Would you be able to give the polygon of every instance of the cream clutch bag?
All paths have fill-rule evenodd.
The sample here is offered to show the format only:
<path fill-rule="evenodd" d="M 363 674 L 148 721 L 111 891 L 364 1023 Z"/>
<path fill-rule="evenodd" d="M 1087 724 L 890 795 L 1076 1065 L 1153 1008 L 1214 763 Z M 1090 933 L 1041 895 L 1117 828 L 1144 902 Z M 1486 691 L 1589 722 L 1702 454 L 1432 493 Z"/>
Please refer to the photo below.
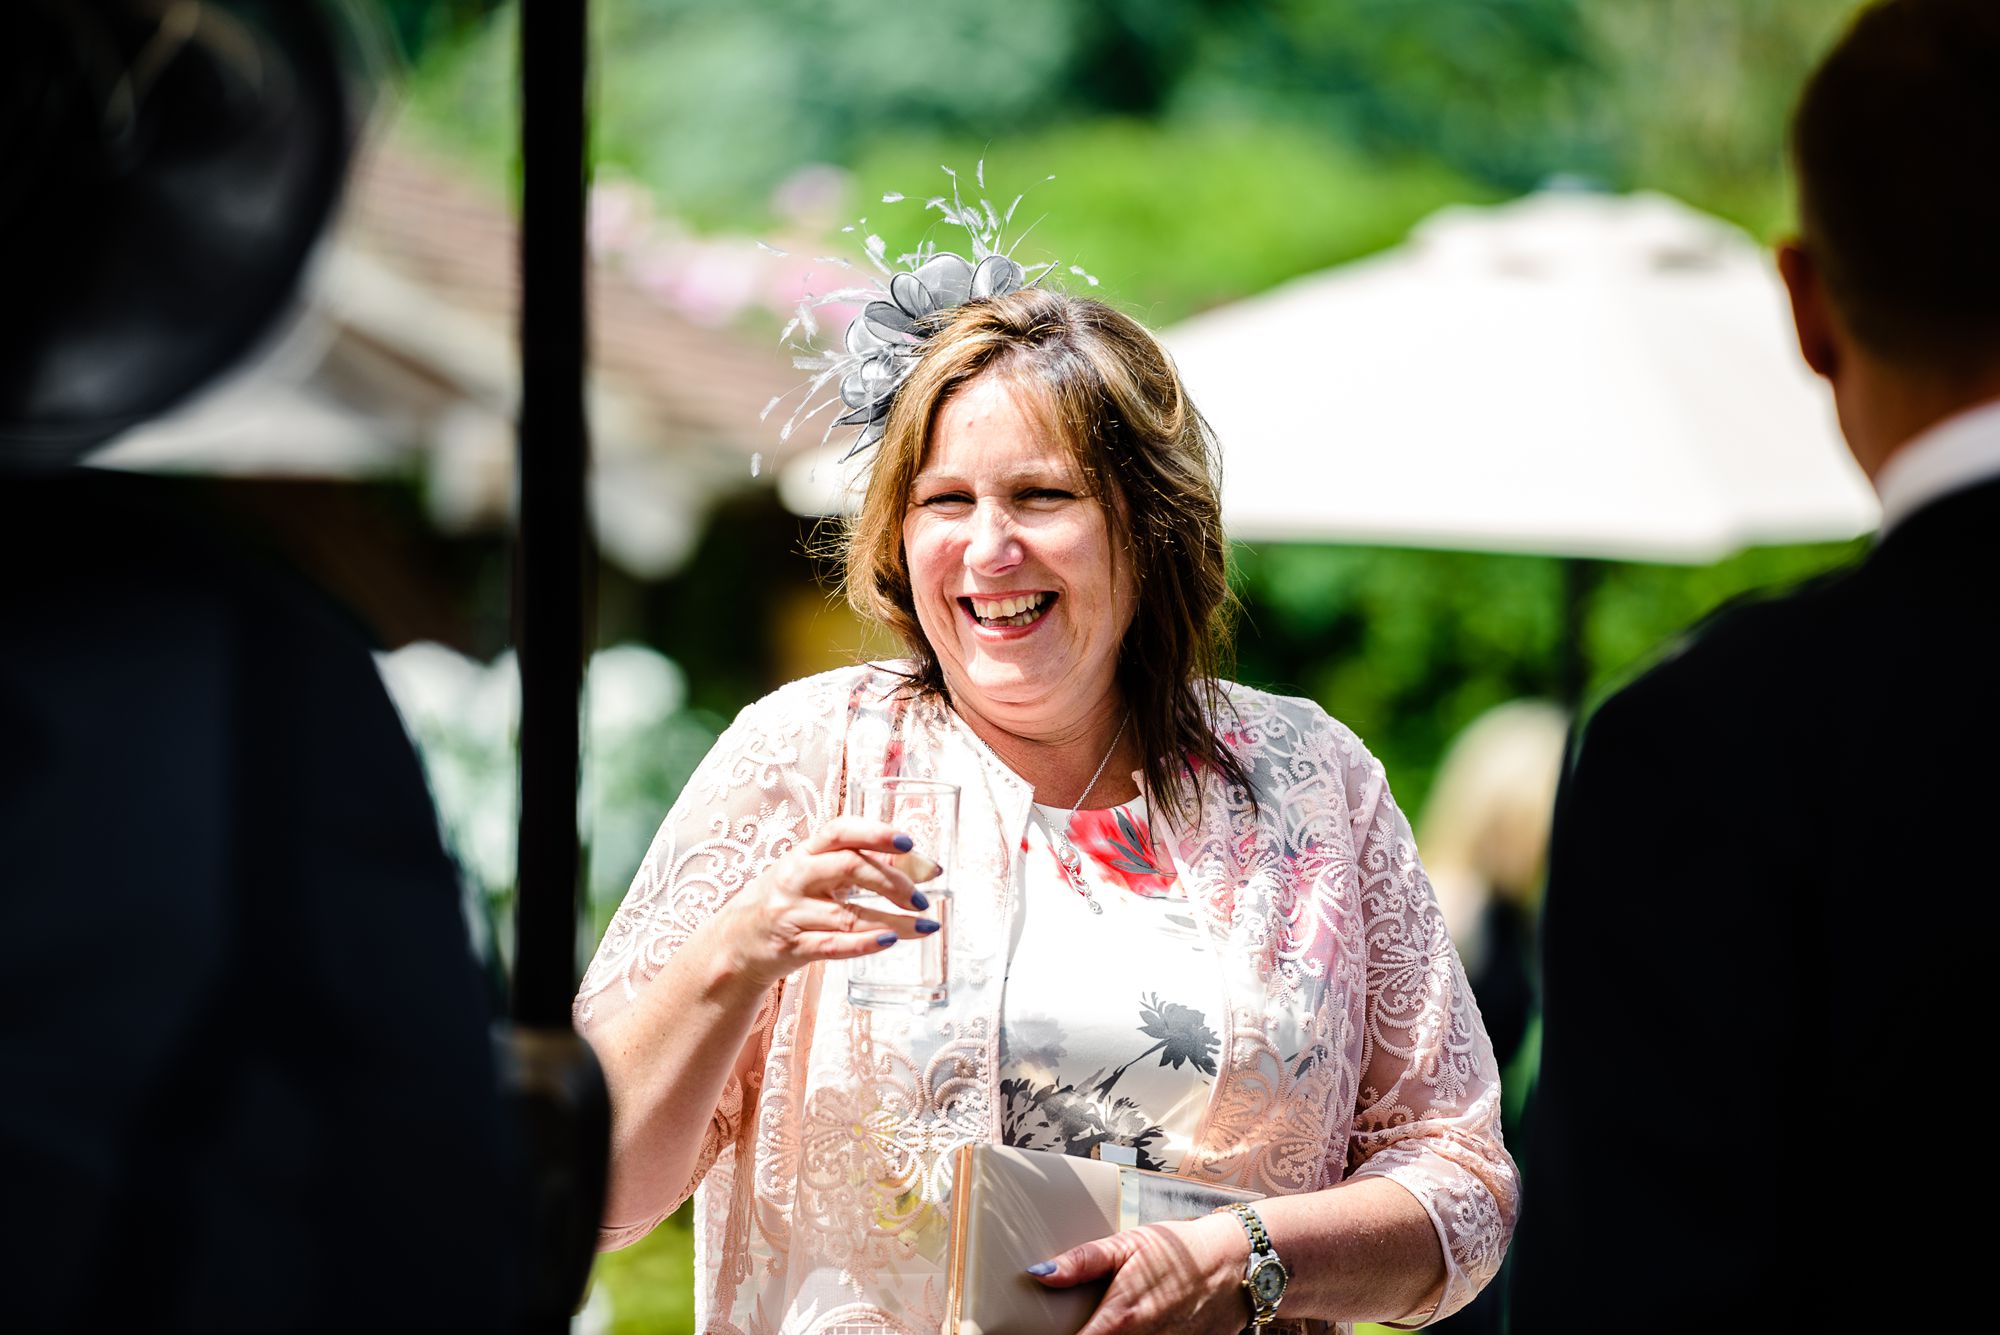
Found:
<path fill-rule="evenodd" d="M 1197 1219 L 1229 1203 L 1258 1201 L 1260 1193 L 1198 1182 L 1173 1175 L 1048 1152 L 973 1143 L 957 1150 L 946 1335 L 1072 1335 L 1083 1327 L 1104 1294 L 1107 1280 L 1062 1290 L 1045 1288 L 1025 1268 L 1080 1244 L 1126 1228 L 1155 1222 Z"/>

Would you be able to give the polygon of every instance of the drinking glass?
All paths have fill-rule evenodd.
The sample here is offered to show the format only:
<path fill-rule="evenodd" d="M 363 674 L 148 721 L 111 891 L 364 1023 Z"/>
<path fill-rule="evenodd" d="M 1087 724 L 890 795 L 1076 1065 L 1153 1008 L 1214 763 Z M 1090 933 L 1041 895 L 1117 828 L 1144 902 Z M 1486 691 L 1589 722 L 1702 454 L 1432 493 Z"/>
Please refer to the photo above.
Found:
<path fill-rule="evenodd" d="M 923 913 L 942 924 L 938 932 L 902 940 L 882 951 L 849 961 L 848 994 L 851 1005 L 875 1008 L 927 1008 L 944 1004 L 948 995 L 951 882 L 956 853 L 959 789 L 956 784 L 935 780 L 892 776 L 857 779 L 850 785 L 848 811 L 887 824 L 913 841 L 912 852 L 897 856 L 906 869 L 918 855 L 940 866 L 938 875 L 917 885 L 930 904 Z M 869 890 L 852 890 L 848 903 L 906 917 L 907 909 Z"/>

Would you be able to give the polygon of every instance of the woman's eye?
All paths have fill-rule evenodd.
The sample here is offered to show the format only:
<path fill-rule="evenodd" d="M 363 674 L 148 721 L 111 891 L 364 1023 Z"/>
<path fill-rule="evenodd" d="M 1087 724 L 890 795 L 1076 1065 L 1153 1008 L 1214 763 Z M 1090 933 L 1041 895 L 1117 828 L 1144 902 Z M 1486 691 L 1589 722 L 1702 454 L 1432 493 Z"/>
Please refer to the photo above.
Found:
<path fill-rule="evenodd" d="M 1034 488 L 1023 493 L 1026 499 L 1045 501 L 1058 501 L 1074 499 L 1075 493 L 1066 489 L 1056 488 Z"/>
<path fill-rule="evenodd" d="M 971 503 L 971 498 L 963 492 L 949 491 L 930 496 L 920 502 L 921 507 L 945 507 Z"/>

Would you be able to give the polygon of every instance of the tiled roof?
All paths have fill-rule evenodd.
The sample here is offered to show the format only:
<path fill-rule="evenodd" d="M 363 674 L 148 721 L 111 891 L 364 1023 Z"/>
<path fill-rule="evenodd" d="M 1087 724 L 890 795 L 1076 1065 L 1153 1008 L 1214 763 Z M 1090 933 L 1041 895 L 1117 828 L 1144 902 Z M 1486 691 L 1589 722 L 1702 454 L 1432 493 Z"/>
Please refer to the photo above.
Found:
<path fill-rule="evenodd" d="M 660 431 L 662 449 L 693 444 L 730 446 L 744 455 L 776 449 L 776 423 L 758 420 L 769 399 L 797 385 L 797 377 L 774 337 L 766 344 L 726 330 L 707 329 L 681 317 L 604 262 L 592 262 L 590 312 L 593 364 L 601 383 L 643 412 Z M 402 141 L 369 144 L 359 155 L 350 180 L 341 229 L 344 240 L 463 316 L 469 316 L 513 338 L 518 288 L 515 220 L 499 191 Z"/>

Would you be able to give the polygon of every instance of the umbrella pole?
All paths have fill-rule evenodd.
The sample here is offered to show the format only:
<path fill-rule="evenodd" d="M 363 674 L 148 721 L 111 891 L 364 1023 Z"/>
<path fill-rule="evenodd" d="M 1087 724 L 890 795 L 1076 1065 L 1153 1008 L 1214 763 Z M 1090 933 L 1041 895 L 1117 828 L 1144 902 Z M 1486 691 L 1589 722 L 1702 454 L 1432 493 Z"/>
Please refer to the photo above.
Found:
<path fill-rule="evenodd" d="M 513 1024 L 498 1046 L 503 1091 L 513 1109 L 525 1173 L 521 1331 L 566 1331 L 588 1275 L 605 1186 L 609 1124 L 608 1097 L 594 1056 L 570 1025 L 569 1007 L 577 982 L 576 932 L 583 885 L 578 823 L 581 688 L 589 646 L 595 551 L 585 511 L 589 449 L 586 409 L 587 5 L 583 0 L 523 0 L 520 9 L 522 199 L 520 336 L 521 396 L 518 443 L 514 629 L 521 682 L 520 788 Z"/>
<path fill-rule="evenodd" d="M 1590 674 L 1588 643 L 1590 605 L 1603 576 L 1603 563 L 1585 558 L 1569 557 L 1561 560 L 1562 604 L 1562 628 L 1558 656 L 1558 698 L 1574 718 L 1579 717 Z"/>

